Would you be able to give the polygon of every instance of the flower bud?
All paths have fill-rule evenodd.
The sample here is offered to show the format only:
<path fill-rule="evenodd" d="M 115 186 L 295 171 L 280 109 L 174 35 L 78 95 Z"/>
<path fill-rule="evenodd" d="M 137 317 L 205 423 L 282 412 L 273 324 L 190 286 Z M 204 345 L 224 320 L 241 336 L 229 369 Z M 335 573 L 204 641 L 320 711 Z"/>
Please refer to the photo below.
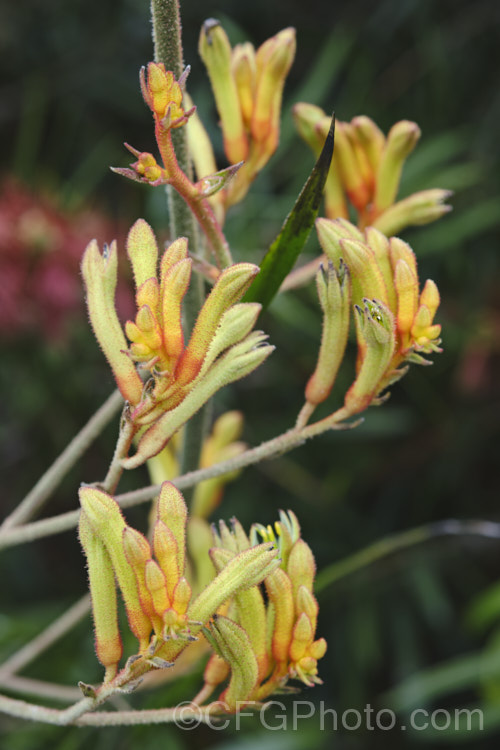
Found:
<path fill-rule="evenodd" d="M 362 147 L 373 173 L 377 171 L 385 142 L 385 136 L 375 123 L 369 117 L 363 116 L 357 116 L 351 122 L 351 126 L 355 134 L 357 140 Z"/>
<path fill-rule="evenodd" d="M 152 559 L 151 549 L 149 544 L 145 537 L 136 530 L 128 526 L 123 529 L 123 546 L 126 558 L 135 575 L 138 593 L 141 604 L 144 611 L 152 622 L 156 632 L 160 633 L 161 622 L 155 609 L 153 599 L 146 583 L 146 565 Z"/>
<path fill-rule="evenodd" d="M 363 233 L 347 220 L 340 218 L 333 220 L 332 219 L 318 218 L 315 223 L 319 241 L 324 252 L 337 268 L 343 255 L 343 251 L 340 242 L 343 239 L 351 239 L 359 241 L 364 241 L 364 237 Z"/>
<path fill-rule="evenodd" d="M 403 229 L 409 226 L 426 224 L 436 220 L 453 209 L 443 202 L 452 195 L 451 191 L 440 189 L 431 189 L 415 193 L 404 199 L 390 206 L 374 220 L 373 225 L 387 236 L 397 234 Z"/>
<path fill-rule="evenodd" d="M 335 154 L 340 171 L 342 182 L 348 197 L 353 206 L 359 211 L 363 211 L 366 207 L 371 197 L 369 187 L 366 183 L 353 145 L 349 137 L 348 124 L 337 121 L 335 131 Z"/>
<path fill-rule="evenodd" d="M 402 258 L 397 261 L 395 269 L 395 285 L 398 303 L 396 320 L 398 331 L 404 345 L 409 343 L 409 334 L 417 311 L 418 299 L 418 278 L 407 262 Z"/>
<path fill-rule="evenodd" d="M 290 643 L 291 643 L 294 620 L 294 605 L 292 587 L 290 579 L 282 569 L 280 567 L 265 579 L 265 585 L 268 596 L 273 606 L 274 612 L 274 620 L 272 632 L 272 655 L 278 664 L 283 664 L 287 662 Z"/>
<path fill-rule="evenodd" d="M 275 151 L 279 140 L 279 131 L 282 94 L 286 77 L 294 59 L 296 46 L 295 37 L 295 29 L 290 27 L 283 30 L 263 43 L 256 52 L 257 76 L 255 99 L 251 124 L 251 131 L 254 141 L 258 144 L 259 160 L 265 163 Z"/>
<path fill-rule="evenodd" d="M 389 132 L 386 141 L 380 160 L 376 177 L 376 186 L 374 200 L 374 210 L 376 216 L 393 204 L 396 198 L 403 166 L 406 159 L 413 150 L 420 136 L 421 132 L 417 124 L 409 121 L 400 121 L 393 126 Z"/>
<path fill-rule="evenodd" d="M 158 250 L 156 239 L 152 230 L 148 223 L 142 219 L 138 219 L 133 225 L 128 233 L 127 242 L 127 253 L 132 265 L 136 288 L 137 290 L 147 281 L 152 278 L 157 279 Z"/>
<path fill-rule="evenodd" d="M 217 329 L 223 314 L 241 298 L 260 269 L 252 263 L 239 263 L 225 269 L 212 289 L 199 314 L 188 345 L 180 361 L 177 371 L 177 381 L 181 384 L 187 383 L 194 378 L 200 369 L 211 341 Z"/>
<path fill-rule="evenodd" d="M 350 311 L 350 279 L 346 267 L 342 265 L 337 273 L 330 261 L 326 269 L 321 266 L 316 277 L 318 293 L 323 313 L 323 322 L 321 342 L 316 368 L 306 387 L 305 395 L 308 402 L 317 405 L 327 398 L 335 382 L 339 368 L 344 356 L 349 329 Z"/>
<path fill-rule="evenodd" d="M 394 320 L 392 314 L 383 304 L 364 299 L 364 308 L 355 305 L 355 317 L 357 336 L 361 354 L 361 362 L 356 379 L 346 395 L 344 404 L 347 410 L 352 415 L 364 410 L 378 393 L 380 389 L 382 380 L 394 354 L 396 342 L 394 330 Z"/>
<path fill-rule="evenodd" d="M 304 540 L 300 538 L 294 544 L 290 552 L 286 571 L 292 583 L 293 595 L 295 601 L 299 587 L 304 586 L 308 591 L 312 592 L 316 569 L 314 557 L 310 548 Z"/>
<path fill-rule="evenodd" d="M 191 605 L 189 609 L 189 616 L 191 620 L 206 622 L 221 605 L 241 589 L 245 589 L 258 584 L 274 569 L 280 564 L 277 558 L 278 551 L 273 543 L 267 543 L 250 548 L 239 553 L 230 560 L 218 574 L 198 596 Z"/>
<path fill-rule="evenodd" d="M 82 510 L 79 521 L 79 539 L 87 559 L 87 569 L 88 573 L 95 633 L 95 647 L 98 660 L 106 669 L 105 681 L 113 679 L 117 671 L 117 667 L 123 652 L 122 642 L 118 626 L 117 601 L 115 581 L 115 577 L 110 557 L 103 542 L 94 532 L 84 511 Z"/>
<path fill-rule="evenodd" d="M 246 129 L 250 127 L 254 105 L 254 101 L 256 84 L 256 71 L 257 73 L 255 54 L 255 50 L 253 46 L 249 41 L 235 46 L 232 53 L 232 70 L 238 93 L 241 112 Z"/>
<path fill-rule="evenodd" d="M 146 562 L 145 571 L 145 582 L 152 599 L 154 609 L 157 615 L 161 617 L 166 610 L 170 607 L 170 603 L 167 591 L 165 575 L 156 561 L 151 559 Z"/>
<path fill-rule="evenodd" d="M 154 554 L 166 578 L 168 595 L 171 600 L 175 586 L 181 575 L 178 564 L 178 546 L 174 535 L 170 529 L 161 521 L 158 519 L 154 525 L 153 542 Z"/>
<path fill-rule="evenodd" d="M 138 639 L 141 651 L 147 648 L 152 627 L 151 622 L 142 607 L 138 594 L 135 575 L 126 557 L 123 546 L 123 534 L 126 524 L 118 505 L 114 499 L 106 493 L 93 487 L 82 486 L 79 491 L 80 503 L 93 531 L 103 542 L 109 555 L 124 601 L 131 630 Z"/>
<path fill-rule="evenodd" d="M 117 254 L 115 241 L 105 248 L 102 256 L 94 239 L 86 248 L 82 262 L 82 269 L 86 290 L 88 313 L 94 333 L 110 365 L 124 399 L 134 405 L 141 400 L 143 384 L 131 360 L 126 354 L 127 344 L 116 312 L 114 299 L 117 280 Z"/>
<path fill-rule="evenodd" d="M 152 62 L 147 65 L 147 70 L 143 67 L 140 73 L 141 90 L 145 101 L 157 119 L 162 122 L 163 127 L 174 128 L 181 126 L 187 120 L 182 105 L 182 90 L 171 71 L 166 71 L 164 64 Z"/>
<path fill-rule="evenodd" d="M 176 542 L 177 550 L 177 565 L 180 575 L 183 575 L 185 567 L 186 530 L 187 516 L 187 507 L 181 492 L 170 482 L 163 482 L 157 504 L 157 519 L 165 524 L 172 533 Z M 164 569 L 165 574 L 169 575 L 169 569 Z"/>
<path fill-rule="evenodd" d="M 372 248 L 364 242 L 348 239 L 341 239 L 340 244 L 344 260 L 350 272 L 352 283 L 352 298 L 354 303 L 359 304 L 364 297 L 380 300 L 388 306 L 388 295 L 384 280 Z"/>
<path fill-rule="evenodd" d="M 228 663 L 231 669 L 231 678 L 228 686 L 219 699 L 225 704 L 225 710 L 230 712 L 236 710 L 243 702 L 249 698 L 257 683 L 258 675 L 258 667 L 256 658 L 252 650 L 248 635 L 244 629 L 227 617 L 219 615 L 214 617 L 209 631 L 216 647 L 222 656 Z"/>
<path fill-rule="evenodd" d="M 226 33 L 218 21 L 214 19 L 208 19 L 202 26 L 199 42 L 199 53 L 207 69 L 215 99 L 223 133 L 225 153 L 230 163 L 235 164 L 247 158 L 248 150 L 248 141 L 244 128 L 238 92 L 232 69 L 232 58 L 231 47 Z"/>

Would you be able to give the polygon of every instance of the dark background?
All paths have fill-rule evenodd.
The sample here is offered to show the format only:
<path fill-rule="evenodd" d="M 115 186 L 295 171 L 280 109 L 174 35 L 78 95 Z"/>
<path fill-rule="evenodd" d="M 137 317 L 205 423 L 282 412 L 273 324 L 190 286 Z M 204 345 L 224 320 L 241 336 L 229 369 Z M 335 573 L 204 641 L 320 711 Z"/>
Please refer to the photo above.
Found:
<path fill-rule="evenodd" d="M 431 369 L 413 368 L 383 408 L 370 410 L 357 431 L 324 436 L 284 457 L 247 470 L 228 490 L 218 513 L 227 519 L 235 513 L 247 527 L 252 521 L 273 522 L 277 508 L 293 508 L 301 521 L 304 536 L 315 552 L 319 570 L 391 534 L 445 518 L 499 520 L 498 474 L 500 397 L 499 125 L 499 4 L 494 0 L 351 0 L 347 2 L 254 2 L 183 3 L 185 60 L 192 65 L 189 87 L 218 149 L 220 166 L 224 165 L 211 94 L 196 48 L 200 25 L 207 16 L 221 19 L 233 43 L 249 38 L 257 45 L 286 25 L 297 27 L 298 53 L 285 90 L 281 145 L 266 171 L 257 179 L 245 203 L 233 210 L 225 227 L 236 258 L 259 261 L 294 201 L 312 165 L 312 156 L 294 132 L 290 112 L 295 101 L 315 102 L 344 121 L 362 113 L 371 116 L 386 133 L 397 119 L 414 119 L 422 129 L 421 141 L 405 168 L 401 196 L 430 186 L 453 189 L 453 213 L 436 224 L 402 233 L 417 252 L 421 279 L 433 278 L 441 289 L 444 350 Z M 107 169 L 129 163 L 123 140 L 143 150 L 153 150 L 152 122 L 138 90 L 138 69 L 152 57 L 148 3 L 137 0 L 22 1 L 0 7 L 2 194 L 0 200 L 1 447 L 3 459 L 2 515 L 12 509 L 113 388 L 111 376 L 86 323 L 77 265 L 88 239 L 121 239 L 132 222 L 141 215 L 166 239 L 168 222 L 162 190 L 133 185 Z M 325 686 L 298 696 L 337 709 L 398 706 L 401 723 L 411 708 L 484 707 L 487 731 L 321 732 L 317 716 L 286 731 L 264 731 L 257 721 L 243 720 L 243 730 L 183 732 L 171 727 L 93 730 L 57 729 L 0 718 L 0 733 L 5 749 L 105 747 L 237 747 L 301 748 L 335 743 L 338 748 L 497 747 L 500 722 L 500 633 L 499 542 L 472 536 L 438 538 L 395 553 L 321 591 L 319 633 L 327 638 L 330 647 L 320 667 Z M 294 421 L 317 350 L 320 319 L 312 287 L 276 302 L 261 323 L 278 349 L 264 369 L 216 398 L 216 409 L 241 408 L 248 414 L 244 438 L 252 445 L 289 427 Z M 4 551 L 1 557 L 0 651 L 6 656 L 28 640 L 86 590 L 84 564 L 74 532 Z M 30 676 L 73 684 L 100 679 L 87 621 L 24 672 Z M 104 476 L 117 430 L 113 423 L 66 480 L 44 512 L 50 515 L 75 508 L 77 484 Z M 178 686 L 135 697 L 135 706 L 162 706 L 194 695 L 197 675 Z M 124 480 L 123 489 L 148 481 L 140 471 Z M 144 523 L 144 507 L 129 514 L 132 523 Z M 311 236 L 305 252 L 317 253 L 317 240 Z M 350 385 L 346 370 L 338 387 Z"/>

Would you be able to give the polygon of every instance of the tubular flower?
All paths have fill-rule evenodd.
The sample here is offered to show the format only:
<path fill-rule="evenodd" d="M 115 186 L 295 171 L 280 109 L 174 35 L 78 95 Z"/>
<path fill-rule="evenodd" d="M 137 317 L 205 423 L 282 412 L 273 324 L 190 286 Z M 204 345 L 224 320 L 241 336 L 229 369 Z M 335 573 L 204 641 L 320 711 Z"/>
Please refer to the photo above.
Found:
<path fill-rule="evenodd" d="M 203 25 L 199 42 L 199 51 L 208 73 L 213 91 L 222 129 L 225 154 L 230 164 L 245 162 L 234 179 L 227 186 L 224 192 L 224 203 L 226 207 L 240 201 L 248 190 L 251 183 L 276 150 L 279 139 L 281 104 L 284 84 L 295 55 L 295 30 L 291 28 L 284 29 L 263 43 L 256 51 L 251 43 L 238 44 L 232 49 L 225 31 L 217 20 L 209 19 Z M 194 126 L 187 131 L 196 166 L 197 145 Z M 198 174 L 199 179 L 206 175 Z"/>
<path fill-rule="evenodd" d="M 295 514 L 280 512 L 280 519 L 273 528 L 255 524 L 248 537 L 237 520 L 232 520 L 231 529 L 223 522 L 213 531 L 216 547 L 211 551 L 215 568 L 219 569 L 243 552 L 253 548 L 260 542 L 276 543 L 282 563 L 263 580 L 267 598 L 258 586 L 238 591 L 234 596 L 227 615 L 215 618 L 205 635 L 216 652 L 208 663 L 205 677 L 206 683 L 215 688 L 216 676 L 220 672 L 220 683 L 227 676 L 221 665 L 222 658 L 232 670 L 229 684 L 218 698 L 230 712 L 239 702 L 264 700 L 276 691 L 284 688 L 289 679 L 297 679 L 309 686 L 322 682 L 318 676 L 317 663 L 327 650 L 324 638 L 315 639 L 318 606 L 312 591 L 315 573 L 315 563 L 311 550 L 300 536 L 300 527 Z"/>
<path fill-rule="evenodd" d="M 258 267 L 249 263 L 238 263 L 223 270 L 200 311 L 189 341 L 185 346 L 181 319 L 182 302 L 190 281 L 191 261 L 188 257 L 187 242 L 183 237 L 176 240 L 164 251 L 158 274 L 158 247 L 153 233 L 146 221 L 138 220 L 129 231 L 127 249 L 135 277 L 137 310 L 135 320 L 126 322 L 125 331 L 130 343 L 128 347 L 114 307 L 114 292 L 117 276 L 117 253 L 115 242 L 101 254 L 95 241 L 90 243 L 84 254 L 82 268 L 86 289 L 89 314 L 94 332 L 112 369 L 120 390 L 130 407 L 130 418 L 137 429 L 143 429 L 137 453 L 124 461 L 125 468 L 133 468 L 159 452 L 175 432 L 220 388 L 251 373 L 273 351 L 262 332 L 252 330 L 261 307 L 254 303 L 237 304 L 258 271 Z M 150 379 L 144 386 L 135 366 L 152 374 Z"/>
<path fill-rule="evenodd" d="M 115 500 L 105 492 L 90 486 L 80 488 L 81 511 L 79 532 L 82 546 L 87 558 L 98 658 L 106 668 L 106 680 L 114 679 L 122 653 L 116 606 L 116 584 L 121 591 L 131 631 L 139 640 L 139 650 L 132 662 L 136 678 L 152 668 L 169 666 L 192 641 L 196 641 L 201 630 L 221 607 L 241 590 L 254 588 L 279 565 L 278 551 L 275 543 L 268 541 L 256 546 L 248 547 L 229 557 L 218 567 L 216 575 L 195 595 L 188 579 L 186 541 L 187 510 L 182 494 L 170 483 L 164 482 L 159 495 L 151 544 L 140 532 L 128 526 Z M 208 556 L 204 563 L 213 570 Z"/>
<path fill-rule="evenodd" d="M 325 320 L 323 330 L 328 332 L 335 322 L 337 330 L 345 315 L 337 276 L 345 275 L 343 268 L 347 267 L 350 277 L 358 346 L 357 377 L 346 396 L 345 407 L 349 414 L 358 413 L 375 401 L 381 391 L 404 375 L 408 368 L 399 366 L 409 363 L 430 364 L 422 355 L 439 351 L 441 325 L 432 323 L 439 304 L 439 293 L 434 282 L 428 279 L 420 292 L 416 258 L 410 246 L 397 237 L 388 238 L 375 228 L 369 227 L 363 232 L 345 220 L 318 219 L 316 225 L 320 243 L 331 264 L 340 269 L 337 275 L 330 272 L 330 283 L 335 291 L 334 304 L 327 305 L 328 288 L 323 280 L 319 289 L 325 318 L 331 317 L 331 321 Z M 324 351 L 328 336 L 324 333 L 317 367 L 306 392 L 306 399 L 314 405 L 325 399 L 330 392 L 347 340 L 344 325 L 343 332 L 329 347 L 329 357 Z"/>
<path fill-rule="evenodd" d="M 386 136 L 368 116 L 357 116 L 350 122 L 336 121 L 335 150 L 325 188 L 325 209 L 327 218 L 349 218 L 348 203 L 357 211 L 359 227 L 373 226 L 388 236 L 399 232 L 407 226 L 431 223 L 452 209 L 443 202 L 452 195 L 450 191 L 439 189 L 428 189 L 396 202 L 402 170 L 405 162 L 420 138 L 420 129 L 416 123 L 404 120 L 396 123 Z M 304 103 L 297 103 L 294 108 L 295 123 L 300 135 L 316 153 L 320 152 L 330 126 L 330 118 L 319 107 Z"/>

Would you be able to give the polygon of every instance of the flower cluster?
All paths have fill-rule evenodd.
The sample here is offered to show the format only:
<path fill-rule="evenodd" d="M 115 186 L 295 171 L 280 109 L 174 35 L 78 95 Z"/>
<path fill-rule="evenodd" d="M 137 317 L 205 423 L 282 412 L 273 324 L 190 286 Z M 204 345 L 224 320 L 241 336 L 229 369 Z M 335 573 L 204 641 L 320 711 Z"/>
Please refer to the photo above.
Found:
<path fill-rule="evenodd" d="M 226 208 L 242 199 L 258 173 L 270 159 L 278 146 L 282 95 L 285 81 L 295 55 L 295 29 L 287 28 L 267 40 L 256 50 L 250 42 L 237 45 L 232 49 L 226 33 L 218 21 L 210 19 L 203 24 L 199 42 L 199 51 L 208 73 L 212 87 L 222 130 L 224 148 L 227 159 L 233 165 L 244 162 L 236 177 L 232 179 L 218 199 Z M 201 126 L 194 118 L 188 129 L 188 136 L 191 129 L 190 144 L 199 179 L 209 173 L 205 167 L 207 139 L 198 139 L 198 132 Z M 208 170 L 213 171 L 211 163 Z"/>
<path fill-rule="evenodd" d="M 300 536 L 300 527 L 296 516 L 290 511 L 280 513 L 280 520 L 274 528 L 255 524 L 248 537 L 237 520 L 233 518 L 231 531 L 222 521 L 214 532 L 216 546 L 211 552 L 212 560 L 219 571 L 240 555 L 247 553 L 260 541 L 274 542 L 278 545 L 281 564 L 264 578 L 265 595 L 258 586 L 238 591 L 234 596 L 226 615 L 218 615 L 212 619 L 207 637 L 215 650 L 205 669 L 205 682 L 212 690 L 231 674 L 229 683 L 218 698 L 228 710 L 234 710 L 241 702 L 264 700 L 275 692 L 283 689 L 289 679 L 298 679 L 309 687 L 319 682 L 317 663 L 325 654 L 326 642 L 323 638 L 315 639 L 318 610 L 318 604 L 312 592 L 315 573 L 315 562 L 310 548 Z"/>
<path fill-rule="evenodd" d="M 300 527 L 294 513 L 282 513 L 274 528 L 254 524 L 248 537 L 237 520 L 233 519 L 230 530 L 223 521 L 213 533 L 214 545 L 203 559 L 186 544 L 187 509 L 181 494 L 170 482 L 164 482 L 158 499 L 151 543 L 139 532 L 127 524 L 115 500 L 108 494 L 94 487 L 84 485 L 80 490 L 81 512 L 79 526 L 80 541 L 86 555 L 94 621 L 96 653 L 105 670 L 105 682 L 120 686 L 135 682 L 149 671 L 172 666 L 180 655 L 203 636 L 213 649 L 204 673 L 205 685 L 202 694 L 206 697 L 229 678 L 217 703 L 229 712 L 244 701 L 259 701 L 284 688 L 289 679 L 297 679 L 309 686 L 319 682 L 317 663 L 327 650 L 324 638 L 315 639 L 318 606 L 312 591 L 316 564 L 310 549 L 300 536 Z M 131 631 L 138 640 L 138 651 L 119 672 L 123 650 L 117 615 L 117 587 L 121 590 Z M 208 576 L 192 567 L 203 567 Z M 265 585 L 266 599 L 260 586 Z M 196 658 L 203 652 L 196 648 Z M 188 555 L 192 563 L 187 567 Z"/>
<path fill-rule="evenodd" d="M 123 649 L 118 625 L 116 583 L 120 590 L 124 601 L 130 629 L 139 642 L 138 653 L 128 664 L 122 677 L 128 680 L 139 677 L 150 669 L 170 666 L 189 643 L 196 640 L 201 630 L 222 605 L 243 589 L 252 589 L 279 566 L 278 549 L 272 541 L 247 548 L 219 565 L 217 574 L 196 596 L 186 576 L 186 535 L 187 509 L 181 493 L 170 483 L 165 482 L 158 498 L 151 545 L 141 533 L 127 525 L 118 505 L 110 495 L 94 487 L 84 485 L 80 490 L 81 512 L 79 526 L 80 541 L 86 554 L 94 620 L 96 652 L 99 660 L 106 670 L 106 682 L 116 678 Z M 213 570 L 208 557 L 204 564 Z"/>
<path fill-rule="evenodd" d="M 316 369 L 306 388 L 306 399 L 310 405 L 317 405 L 327 398 L 333 386 L 347 343 L 351 303 L 354 303 L 356 331 L 358 344 L 357 377 L 345 397 L 344 408 L 347 416 L 358 413 L 375 401 L 381 392 L 405 374 L 407 368 L 397 369 L 406 363 L 431 364 L 421 355 L 439 351 L 441 326 L 432 322 L 440 301 L 436 284 L 428 279 L 420 293 L 416 259 L 409 245 L 397 237 L 388 238 L 375 228 L 369 227 L 363 232 L 344 219 L 318 219 L 316 224 L 320 244 L 329 261 L 328 269 L 321 268 L 317 277 L 318 291 L 324 317 L 322 339 Z"/>
<path fill-rule="evenodd" d="M 451 209 L 443 203 L 451 194 L 449 190 L 431 189 L 415 193 L 404 199 L 396 202 L 402 170 L 406 159 L 415 147 L 420 136 L 420 129 L 416 123 L 404 120 L 396 123 L 386 137 L 370 117 L 358 116 L 350 122 L 337 121 L 335 132 L 335 149 L 325 188 L 325 211 L 327 218 L 349 218 L 348 202 L 356 210 L 360 227 L 373 226 L 388 236 L 399 232 L 407 226 L 429 223 L 441 217 Z M 299 133 L 316 153 L 320 152 L 330 126 L 330 119 L 321 108 L 311 104 L 299 103 L 294 106 L 294 118 Z"/>
<path fill-rule="evenodd" d="M 112 369 L 119 388 L 130 407 L 130 419 L 137 428 L 146 428 L 141 437 L 136 454 L 123 463 L 128 468 L 133 468 L 159 452 L 175 432 L 221 387 L 247 375 L 266 359 L 272 350 L 262 332 L 252 330 L 260 310 L 260 305 L 248 303 L 236 304 L 258 272 L 258 267 L 249 263 L 234 264 L 222 272 L 200 311 L 189 341 L 185 346 L 182 325 L 182 302 L 189 285 L 192 261 L 187 256 L 187 240 L 178 238 L 164 251 L 158 272 L 159 251 L 153 232 L 145 221 L 139 219 L 130 230 L 127 241 L 127 252 L 132 265 L 136 287 L 137 314 L 135 320 L 126 322 L 125 331 L 131 343 L 127 345 L 114 305 L 114 294 L 117 278 L 117 250 L 114 242 L 101 254 L 95 240 L 87 247 L 82 264 L 90 320 L 96 336 Z M 136 364 L 153 375 L 145 386 L 136 368 Z"/>

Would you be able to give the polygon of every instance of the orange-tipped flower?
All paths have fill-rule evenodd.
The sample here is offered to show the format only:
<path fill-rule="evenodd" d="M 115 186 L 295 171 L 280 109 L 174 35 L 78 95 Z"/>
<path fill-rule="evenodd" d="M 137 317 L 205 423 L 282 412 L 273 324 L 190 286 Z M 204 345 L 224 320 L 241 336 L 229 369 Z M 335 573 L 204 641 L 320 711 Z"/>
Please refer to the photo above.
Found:
<path fill-rule="evenodd" d="M 322 249 L 333 264 L 346 263 L 352 282 L 352 300 L 355 304 L 355 318 L 358 347 L 357 376 L 346 396 L 345 406 L 349 414 L 358 413 L 374 402 L 382 390 L 402 376 L 407 371 L 399 366 L 411 362 L 430 364 L 421 355 L 439 351 L 441 326 L 432 323 L 439 303 L 439 293 L 433 281 L 428 280 L 420 293 L 416 259 L 410 245 L 395 237 L 388 239 L 378 230 L 371 227 L 362 232 L 345 220 L 318 219 L 316 226 Z M 320 357 L 318 367 L 324 360 Z M 337 370 L 334 366 L 332 378 Z"/>
<path fill-rule="evenodd" d="M 295 55 L 295 30 L 289 27 L 264 42 L 256 51 L 249 42 L 231 47 L 227 34 L 216 19 L 209 19 L 203 24 L 199 42 L 199 52 L 207 69 L 214 94 L 223 134 L 224 149 L 230 164 L 245 162 L 234 179 L 229 183 L 223 195 L 226 207 L 236 203 L 244 197 L 251 183 L 276 150 L 279 139 L 281 104 L 284 84 Z"/>
<path fill-rule="evenodd" d="M 223 622 L 219 617 L 210 627 L 207 636 L 217 654 L 225 660 L 231 669 L 231 678 L 228 689 L 220 695 L 220 700 L 225 702 L 227 710 L 232 711 L 238 701 L 261 701 L 283 688 L 290 678 L 299 680 L 309 686 L 319 682 L 317 663 L 327 650 L 324 639 L 315 640 L 318 605 L 312 593 L 315 570 L 314 558 L 310 549 L 300 535 L 300 527 L 294 514 L 280 512 L 280 520 L 272 527 L 255 524 L 248 538 L 235 518 L 230 529 L 222 521 L 213 533 L 217 547 L 212 550 L 212 557 L 217 567 L 222 566 L 255 548 L 255 544 L 262 540 L 277 544 L 282 564 L 266 576 L 264 581 L 267 597 L 267 605 L 259 588 L 255 587 L 238 592 L 234 598 L 235 605 Z M 247 659 L 252 663 L 245 666 L 245 680 L 241 670 Z"/>
<path fill-rule="evenodd" d="M 188 644 L 197 639 L 197 635 L 222 606 L 242 593 L 248 594 L 240 603 L 255 601 L 256 587 L 280 565 L 276 544 L 269 542 L 247 547 L 234 554 L 223 549 L 213 550 L 216 567 L 215 578 L 209 556 L 205 557 L 205 564 L 212 572 L 209 582 L 194 596 L 188 576 L 186 542 L 187 509 L 182 495 L 171 483 L 165 482 L 162 486 L 157 505 L 157 513 L 152 546 L 142 534 L 127 524 L 115 500 L 108 494 L 94 487 L 85 486 L 80 489 L 81 512 L 80 523 L 80 540 L 87 558 L 96 636 L 96 649 L 99 660 L 106 668 L 106 680 L 112 680 L 116 674 L 122 650 L 117 617 L 116 584 L 121 591 L 131 630 L 139 641 L 139 655 L 144 662 L 154 667 L 171 665 L 166 660 L 175 659 Z M 260 661 L 253 655 L 252 660 L 257 664 L 255 678 L 267 670 L 265 643 L 260 632 Z M 248 683 L 248 674 L 242 682 Z"/>
<path fill-rule="evenodd" d="M 261 308 L 256 304 L 236 304 L 249 286 L 258 271 L 258 267 L 249 263 L 238 263 L 223 270 L 201 309 L 189 342 L 185 345 L 182 324 L 182 302 L 190 281 L 192 260 L 188 256 L 187 241 L 183 238 L 176 239 L 164 252 L 158 273 L 158 247 L 152 230 L 144 220 L 138 220 L 129 231 L 127 249 L 134 273 L 137 309 L 135 320 L 126 322 L 125 331 L 130 343 L 128 348 L 114 308 L 114 293 L 117 275 L 116 248 L 114 244 L 101 255 L 94 240 L 87 248 L 82 262 L 89 314 L 94 331 L 111 366 L 121 392 L 132 408 L 130 417 L 136 426 L 152 425 L 142 436 L 136 455 L 123 462 L 127 468 L 135 467 L 160 451 L 177 429 L 193 415 L 219 388 L 252 372 L 272 351 L 261 332 L 251 332 Z M 152 378 L 145 388 L 134 364 L 151 373 Z"/>
<path fill-rule="evenodd" d="M 335 146 L 334 155 L 325 187 L 325 212 L 328 219 L 348 218 L 347 200 L 358 213 L 358 224 L 361 228 L 375 226 L 387 235 L 395 234 L 408 226 L 432 222 L 452 209 L 443 202 L 452 194 L 448 191 L 439 189 L 426 190 L 396 202 L 403 167 L 406 160 L 415 147 L 420 136 L 420 130 L 417 124 L 409 121 L 400 121 L 393 126 L 386 137 L 374 122 L 366 116 L 357 116 L 350 122 L 336 121 Z M 305 103 L 299 103 L 294 106 L 294 120 L 299 133 L 316 154 L 320 151 L 330 127 L 330 118 L 318 107 Z"/>

